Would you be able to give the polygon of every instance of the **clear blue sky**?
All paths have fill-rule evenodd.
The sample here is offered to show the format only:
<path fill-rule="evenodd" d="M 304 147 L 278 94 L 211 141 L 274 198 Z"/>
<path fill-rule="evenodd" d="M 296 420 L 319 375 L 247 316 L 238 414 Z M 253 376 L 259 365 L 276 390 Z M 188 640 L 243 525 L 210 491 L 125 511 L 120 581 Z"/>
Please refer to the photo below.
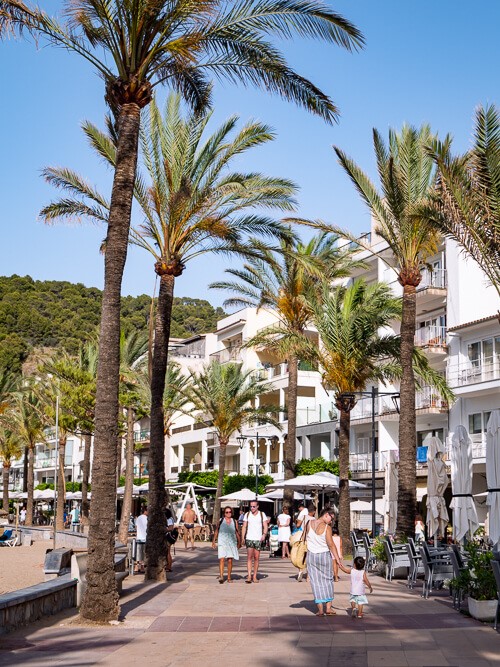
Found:
<path fill-rule="evenodd" d="M 241 166 L 291 178 L 300 185 L 300 216 L 325 219 L 360 233 L 369 227 L 368 214 L 333 156 L 332 143 L 344 148 L 371 175 L 374 169 L 371 130 L 374 126 L 383 132 L 407 122 L 417 125 L 427 121 L 439 134 L 452 133 L 456 151 L 462 151 L 469 145 L 474 108 L 478 103 L 499 102 L 498 83 L 500 4 L 492 0 L 472 6 L 463 0 L 404 2 L 400 0 L 344 0 L 328 3 L 359 26 L 366 38 L 366 49 L 351 55 L 325 43 L 297 42 L 285 47 L 291 64 L 332 96 L 342 113 L 339 125 L 331 127 L 297 108 L 263 92 L 218 84 L 215 91 L 216 122 L 236 112 L 244 120 L 255 117 L 275 127 L 278 137 L 271 145 L 255 150 Z M 71 166 L 105 191 L 110 187 L 110 175 L 87 148 L 79 124 L 86 118 L 100 125 L 105 112 L 102 80 L 77 56 L 56 48 L 11 40 L 0 44 L 0 70 L 2 94 L 0 133 L 3 172 L 0 182 L 0 217 L 2 233 L 1 275 L 30 275 L 35 279 L 69 280 L 103 288 L 103 258 L 98 251 L 105 230 L 90 226 L 44 226 L 37 218 L 39 210 L 56 195 L 39 175 L 43 166 Z M 209 298 L 215 305 L 222 302 L 224 295 L 207 290 L 206 284 L 222 277 L 226 259 L 209 257 L 189 265 L 183 277 L 178 280 L 176 295 Z M 151 294 L 154 282 L 153 263 L 145 251 L 130 248 L 123 286 L 123 294 Z M 61 4 L 55 0 L 43 1 L 46 10 L 55 10 Z"/>

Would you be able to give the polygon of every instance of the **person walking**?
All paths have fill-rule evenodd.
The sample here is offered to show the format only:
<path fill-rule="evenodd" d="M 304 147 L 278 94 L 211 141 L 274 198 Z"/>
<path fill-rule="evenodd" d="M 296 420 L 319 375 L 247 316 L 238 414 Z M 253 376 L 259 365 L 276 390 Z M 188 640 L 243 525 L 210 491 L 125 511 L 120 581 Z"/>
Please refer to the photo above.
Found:
<path fill-rule="evenodd" d="M 136 519 L 135 523 L 136 529 L 136 552 L 135 557 L 136 561 L 134 571 L 135 574 L 145 573 L 144 563 L 145 557 L 145 546 L 147 535 L 147 528 L 148 514 L 147 507 L 144 506 L 140 515 Z"/>
<path fill-rule="evenodd" d="M 331 524 L 333 519 L 333 510 L 326 506 L 321 512 L 319 518 L 310 520 L 304 529 L 306 533 L 307 549 L 307 569 L 314 597 L 318 610 L 316 615 L 321 617 L 327 615 L 335 615 L 336 612 L 331 608 L 334 594 L 332 557 L 338 561 L 340 567 L 344 572 L 349 573 L 343 564 L 332 538 Z"/>
<path fill-rule="evenodd" d="M 363 606 L 368 603 L 366 595 L 366 587 L 369 588 L 370 593 L 372 593 L 373 589 L 365 570 L 365 559 L 362 557 L 356 557 L 353 562 L 353 566 L 350 571 L 351 582 L 350 591 L 351 615 L 353 619 L 358 618 L 363 618 Z"/>
<path fill-rule="evenodd" d="M 281 545 L 282 551 L 282 558 L 284 559 L 289 557 L 289 544 L 291 533 L 290 527 L 291 519 L 289 509 L 287 505 L 284 505 L 282 511 L 282 513 L 278 515 L 277 519 L 278 529 L 278 541 Z"/>
<path fill-rule="evenodd" d="M 190 541 L 192 550 L 196 549 L 195 548 L 194 541 L 194 525 L 196 521 L 196 514 L 192 507 L 191 503 L 187 503 L 184 511 L 182 515 L 181 520 L 183 523 L 183 537 L 185 549 L 187 549 L 188 541 Z"/>
<path fill-rule="evenodd" d="M 308 515 L 308 511 L 305 506 L 305 503 L 301 501 L 298 506 L 298 514 L 296 520 L 296 527 L 299 528 L 303 527 L 304 520 L 307 516 Z"/>
<path fill-rule="evenodd" d="M 263 512 L 259 511 L 259 506 L 257 501 L 250 501 L 250 511 L 245 514 L 242 533 L 242 540 L 244 540 L 247 551 L 247 577 L 245 581 L 247 584 L 258 583 L 258 569 L 260 553 L 266 538 L 268 530 L 268 518 Z"/>
<path fill-rule="evenodd" d="M 227 582 L 232 583 L 232 574 L 233 560 L 239 560 L 239 555 L 238 551 L 241 546 L 241 535 L 237 521 L 232 517 L 232 509 L 229 507 L 224 507 L 223 516 L 216 528 L 211 546 L 215 550 L 217 542 L 219 565 L 219 578 L 218 580 L 220 584 L 224 583 L 224 563 L 227 559 Z"/>
<path fill-rule="evenodd" d="M 302 521 L 302 529 L 306 528 L 308 522 L 314 519 L 316 514 L 316 508 L 314 504 L 310 503 L 307 508 L 307 514 Z M 302 582 L 306 576 L 307 578 L 307 559 L 306 557 L 305 567 L 301 570 L 300 570 L 297 576 L 297 582 Z"/>
<path fill-rule="evenodd" d="M 337 525 L 332 527 L 332 538 L 335 545 L 338 553 L 341 560 L 343 560 L 343 547 L 342 542 Z M 338 575 L 339 571 L 339 566 L 337 560 L 333 559 L 334 582 L 339 582 L 339 577 Z"/>

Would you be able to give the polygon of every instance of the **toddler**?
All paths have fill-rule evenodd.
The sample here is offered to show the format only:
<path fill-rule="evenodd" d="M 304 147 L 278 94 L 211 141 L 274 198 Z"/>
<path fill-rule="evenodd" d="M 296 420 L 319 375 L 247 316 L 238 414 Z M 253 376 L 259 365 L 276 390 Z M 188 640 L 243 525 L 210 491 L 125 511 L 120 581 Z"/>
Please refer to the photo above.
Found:
<path fill-rule="evenodd" d="M 353 563 L 353 567 L 351 568 L 350 575 L 351 579 L 350 588 L 351 615 L 353 619 L 357 618 L 363 618 L 363 606 L 368 603 L 368 602 L 365 592 L 365 585 L 369 588 L 370 594 L 373 591 L 372 586 L 367 576 L 365 569 L 365 559 L 362 557 L 355 557 Z"/>

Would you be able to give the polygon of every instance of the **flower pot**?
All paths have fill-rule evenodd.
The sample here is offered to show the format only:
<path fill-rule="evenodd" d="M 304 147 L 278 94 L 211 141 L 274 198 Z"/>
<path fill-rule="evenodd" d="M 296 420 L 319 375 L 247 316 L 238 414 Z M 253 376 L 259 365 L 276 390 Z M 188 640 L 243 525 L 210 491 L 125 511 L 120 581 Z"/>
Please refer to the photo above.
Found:
<path fill-rule="evenodd" d="M 493 620 L 495 617 L 497 606 L 497 600 L 481 600 L 479 601 L 469 596 L 468 599 L 468 609 L 471 616 L 481 621 Z"/>

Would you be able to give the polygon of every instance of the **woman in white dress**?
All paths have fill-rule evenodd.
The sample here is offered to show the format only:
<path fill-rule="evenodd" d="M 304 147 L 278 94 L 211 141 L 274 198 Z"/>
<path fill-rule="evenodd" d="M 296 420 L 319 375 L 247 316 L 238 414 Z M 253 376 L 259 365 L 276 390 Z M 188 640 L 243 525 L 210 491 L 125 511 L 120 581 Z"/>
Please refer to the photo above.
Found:
<path fill-rule="evenodd" d="M 278 540 L 282 546 L 282 558 L 286 558 L 289 557 L 289 544 L 291 532 L 290 529 L 290 525 L 291 519 L 288 506 L 284 506 L 281 514 L 277 517 L 278 527 Z"/>

